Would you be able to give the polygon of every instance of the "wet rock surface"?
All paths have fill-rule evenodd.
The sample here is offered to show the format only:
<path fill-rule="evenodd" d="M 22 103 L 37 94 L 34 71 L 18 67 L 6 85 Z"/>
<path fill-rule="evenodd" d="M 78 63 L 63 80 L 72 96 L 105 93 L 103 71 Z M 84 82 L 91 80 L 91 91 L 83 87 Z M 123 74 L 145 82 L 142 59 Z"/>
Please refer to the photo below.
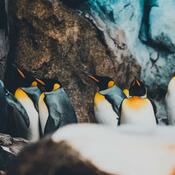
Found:
<path fill-rule="evenodd" d="M 19 138 L 13 138 L 9 135 L 4 134 L 0 133 L 0 174 L 1 174 L 5 173 L 2 171 L 6 171 L 7 168 L 10 162 L 15 159 L 15 158 L 18 154 L 24 147 L 25 146 L 26 146 L 28 142 L 26 140 Z"/>
<path fill-rule="evenodd" d="M 15 35 L 13 44 L 11 47 L 11 60 L 26 70 L 35 74 L 40 78 L 52 78 L 57 77 L 63 85 L 69 96 L 78 116 L 79 122 L 94 122 L 93 111 L 93 97 L 96 87 L 86 76 L 82 71 L 85 71 L 91 73 L 96 73 L 100 75 L 107 75 L 113 77 L 116 81 L 118 85 L 127 86 L 132 80 L 134 76 L 138 76 L 140 72 L 140 67 L 135 59 L 126 46 L 125 36 L 124 36 L 122 31 L 116 30 L 114 34 L 116 47 L 116 52 L 112 53 L 112 47 L 108 46 L 105 41 L 105 36 L 101 30 L 97 29 L 91 21 L 80 15 L 61 1 L 55 0 L 50 1 L 38 0 L 34 1 L 24 0 L 19 0 L 15 1 L 10 1 L 11 5 L 10 14 L 13 19 L 13 28 L 17 28 Z M 10 83 L 15 79 L 13 72 L 8 72 L 7 80 L 8 86 L 12 89 L 14 88 L 14 84 Z"/>

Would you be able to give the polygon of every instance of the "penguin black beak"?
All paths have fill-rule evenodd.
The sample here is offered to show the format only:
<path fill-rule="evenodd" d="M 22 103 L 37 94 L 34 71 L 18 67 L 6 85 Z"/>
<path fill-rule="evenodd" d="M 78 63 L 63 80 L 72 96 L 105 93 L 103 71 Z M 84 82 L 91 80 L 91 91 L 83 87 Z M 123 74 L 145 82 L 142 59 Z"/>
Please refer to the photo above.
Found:
<path fill-rule="evenodd" d="M 45 86 L 46 84 L 41 80 L 37 78 L 34 79 L 37 81 L 37 87 L 42 91 L 40 92 L 45 92 L 46 91 Z"/>
<path fill-rule="evenodd" d="M 90 75 L 88 75 L 88 77 L 97 83 L 101 82 L 99 81 L 101 80 L 98 80 L 96 76 Z"/>
<path fill-rule="evenodd" d="M 36 81 L 40 84 L 44 86 L 46 85 L 43 81 L 37 78 L 36 77 Z"/>
<path fill-rule="evenodd" d="M 12 64 L 12 65 L 18 72 L 20 76 L 24 79 L 26 78 L 26 77 L 22 70 L 18 68 L 15 64 Z"/>
<path fill-rule="evenodd" d="M 134 85 L 141 86 L 141 84 L 139 80 L 135 77 L 134 82 L 133 86 Z"/>

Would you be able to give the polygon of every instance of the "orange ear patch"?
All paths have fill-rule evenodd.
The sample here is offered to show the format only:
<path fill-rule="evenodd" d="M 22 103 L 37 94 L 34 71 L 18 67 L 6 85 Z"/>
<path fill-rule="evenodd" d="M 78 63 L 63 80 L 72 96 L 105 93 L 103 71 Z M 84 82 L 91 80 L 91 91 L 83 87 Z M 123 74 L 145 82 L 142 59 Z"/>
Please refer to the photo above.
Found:
<path fill-rule="evenodd" d="M 58 89 L 62 86 L 58 83 L 55 83 L 53 87 L 53 91 Z"/>
<path fill-rule="evenodd" d="M 149 102 L 148 100 L 143 98 L 134 96 L 134 97 L 129 98 L 124 100 L 124 105 L 130 108 L 133 108 L 138 109 L 143 107 L 147 105 Z"/>
<path fill-rule="evenodd" d="M 31 87 L 36 87 L 38 83 L 36 82 L 38 81 L 33 81 L 31 85 Z"/>
<path fill-rule="evenodd" d="M 98 92 L 95 94 L 94 101 L 94 105 L 96 106 L 101 102 L 105 100 L 105 97 L 99 93 Z"/>
<path fill-rule="evenodd" d="M 114 86 L 115 84 L 115 82 L 113 81 L 109 81 L 108 84 L 108 88 L 110 88 Z"/>

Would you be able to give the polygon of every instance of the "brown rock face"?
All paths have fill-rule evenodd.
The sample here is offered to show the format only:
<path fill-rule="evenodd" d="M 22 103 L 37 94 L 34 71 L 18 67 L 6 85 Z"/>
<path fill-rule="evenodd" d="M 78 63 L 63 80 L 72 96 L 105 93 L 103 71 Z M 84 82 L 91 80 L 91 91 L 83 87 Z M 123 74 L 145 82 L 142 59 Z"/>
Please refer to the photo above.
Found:
<path fill-rule="evenodd" d="M 118 56 L 115 56 L 106 45 L 102 35 L 91 22 L 83 17 L 78 15 L 76 11 L 74 11 L 63 5 L 61 1 L 57 0 L 50 1 L 42 0 L 37 0 L 33 1 L 29 0 L 18 0 L 14 2 L 11 0 L 11 9 L 12 7 L 11 15 L 13 18 L 13 22 L 18 30 L 17 29 L 15 44 L 11 47 L 13 47 L 11 55 L 12 55 L 15 62 L 23 68 L 30 72 L 34 73 L 41 78 L 49 78 L 58 77 L 58 78 L 65 88 L 72 102 L 80 122 L 90 122 L 94 121 L 93 112 L 93 97 L 96 87 L 81 71 L 85 71 L 102 75 L 107 75 L 113 77 L 119 85 L 123 85 L 124 83 L 129 84 L 133 76 L 139 75 L 140 69 L 135 60 L 130 53 L 125 47 L 121 47 L 119 43 L 123 43 L 125 41 L 118 41 Z M 116 39 L 120 38 L 120 31 L 116 31 Z"/>

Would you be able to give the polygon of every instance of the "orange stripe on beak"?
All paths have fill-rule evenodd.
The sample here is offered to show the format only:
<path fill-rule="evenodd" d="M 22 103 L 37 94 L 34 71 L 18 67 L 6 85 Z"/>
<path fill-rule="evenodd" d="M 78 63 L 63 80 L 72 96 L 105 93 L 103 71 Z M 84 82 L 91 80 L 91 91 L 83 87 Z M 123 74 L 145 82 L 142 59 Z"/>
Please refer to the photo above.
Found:
<path fill-rule="evenodd" d="M 137 79 L 136 82 L 138 85 L 139 87 L 140 85 L 140 83 Z"/>
<path fill-rule="evenodd" d="M 87 76 L 96 82 L 99 83 L 100 81 L 93 76 L 91 75 L 89 75 Z"/>
<path fill-rule="evenodd" d="M 18 68 L 17 69 L 17 70 L 21 76 L 21 77 L 25 79 L 25 76 L 23 72 Z"/>
<path fill-rule="evenodd" d="M 40 84 L 45 85 L 45 83 L 41 80 L 37 78 L 36 79 Z"/>

